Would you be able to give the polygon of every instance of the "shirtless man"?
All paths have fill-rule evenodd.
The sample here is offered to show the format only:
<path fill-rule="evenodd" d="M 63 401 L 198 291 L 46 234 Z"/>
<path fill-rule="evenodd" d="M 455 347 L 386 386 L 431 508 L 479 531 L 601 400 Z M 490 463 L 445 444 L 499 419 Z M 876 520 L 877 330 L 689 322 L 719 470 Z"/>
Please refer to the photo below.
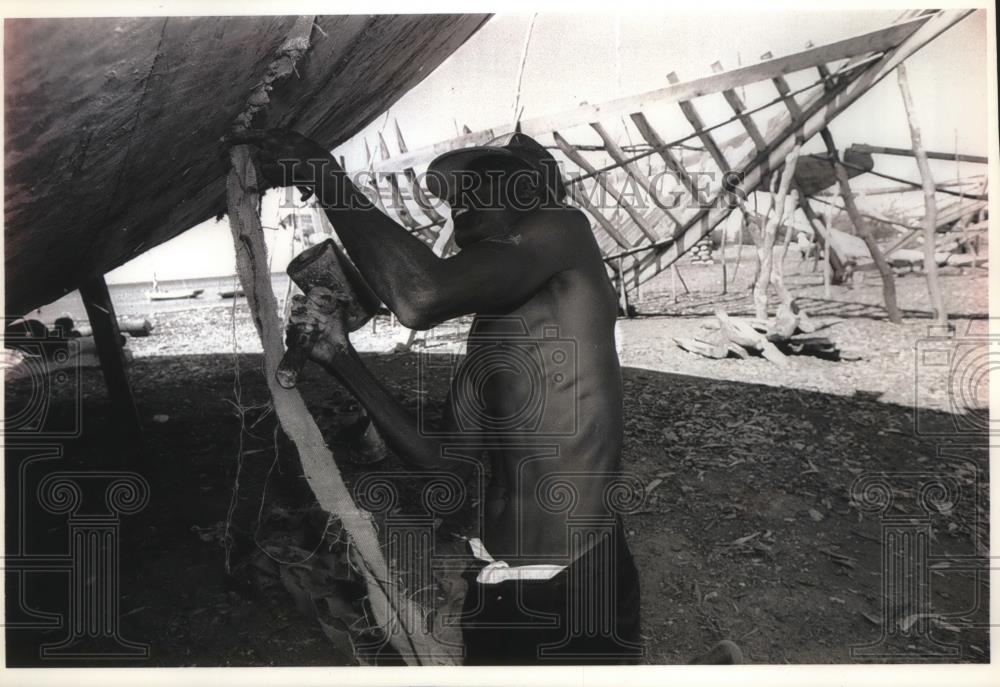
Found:
<path fill-rule="evenodd" d="M 487 146 L 448 152 L 431 163 L 426 187 L 450 206 L 458 254 L 444 259 L 375 207 L 320 145 L 290 131 L 251 131 L 233 141 L 257 146 L 264 176 L 275 186 L 297 185 L 314 191 L 352 261 L 381 300 L 409 328 L 424 330 L 455 317 L 474 314 L 465 361 L 455 372 L 441 433 L 424 431 L 367 370 L 336 323 L 336 299 L 320 290 L 297 299 L 291 326 L 323 334 L 311 357 L 351 389 L 404 465 L 414 471 L 453 471 L 465 476 L 474 463 L 445 448 L 466 445 L 484 446 L 490 462 L 482 538 L 470 540 L 477 563 L 467 574 L 470 584 L 462 619 L 468 664 L 633 663 L 640 660 L 638 576 L 615 510 L 614 487 L 623 485 L 619 474 L 623 432 L 622 382 L 614 338 L 617 301 L 588 221 L 580 211 L 564 206 L 565 189 L 552 156 L 533 139 L 518 133 L 491 142 Z"/>

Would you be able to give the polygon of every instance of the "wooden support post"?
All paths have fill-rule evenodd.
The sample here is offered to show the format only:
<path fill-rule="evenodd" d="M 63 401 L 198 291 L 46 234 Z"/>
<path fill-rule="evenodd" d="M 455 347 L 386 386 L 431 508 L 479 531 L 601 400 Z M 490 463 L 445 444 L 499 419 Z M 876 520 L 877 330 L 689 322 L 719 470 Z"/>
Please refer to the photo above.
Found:
<path fill-rule="evenodd" d="M 79 290 L 90 324 L 97 352 L 111 403 L 115 428 L 123 431 L 123 445 L 134 447 L 141 438 L 141 423 L 127 373 L 118 320 L 104 277 L 97 276 L 84 283 Z"/>
<path fill-rule="evenodd" d="M 971 213 L 964 212 L 964 197 L 959 200 L 959 209 L 960 217 L 956 223 L 956 227 L 962 235 L 962 242 L 967 248 L 971 246 L 971 238 L 967 230 L 968 223 L 971 218 Z M 958 152 L 958 133 L 956 128 L 955 133 L 955 150 L 954 157 L 956 178 L 955 182 L 959 189 L 962 190 L 961 165 L 961 160 Z M 935 191 L 938 186 L 934 185 Z"/>
<path fill-rule="evenodd" d="M 284 389 L 276 380 L 275 373 L 284 351 L 282 326 L 268 272 L 265 244 L 258 211 L 259 199 L 257 179 L 248 146 L 240 145 L 230 149 L 231 170 L 227 182 L 228 211 L 239 275 L 263 349 L 265 379 L 273 401 L 274 410 L 283 430 L 296 446 L 305 476 L 321 508 L 339 518 L 352 544 L 353 560 L 366 580 L 369 601 L 377 622 L 387 633 L 390 641 L 409 665 L 446 662 L 451 652 L 426 627 L 423 611 L 398 587 L 382 554 L 371 514 L 359 508 L 355 504 L 321 432 L 297 389 Z"/>
<path fill-rule="evenodd" d="M 722 273 L 722 295 L 727 294 L 727 266 L 726 259 L 727 237 L 727 228 L 723 222 L 722 224 L 721 238 L 720 245 L 720 254 Z"/>
<path fill-rule="evenodd" d="M 675 262 L 672 266 L 673 267 L 673 271 L 677 278 L 680 282 L 685 293 L 685 295 L 690 295 L 690 290 L 680 271 L 678 267 Z"/>
<path fill-rule="evenodd" d="M 758 251 L 760 267 L 753 290 L 756 319 L 767 320 L 767 289 L 774 277 L 773 251 L 777 229 L 781 226 L 785 213 L 786 198 L 789 192 L 799 154 L 799 149 L 797 145 L 788 156 L 785 161 L 777 194 L 772 194 L 772 206 L 769 219 L 763 230 L 763 234 Z M 781 292 L 783 301 L 789 300 L 780 278 L 774 280 L 775 287 Z"/>
<path fill-rule="evenodd" d="M 680 101 L 678 104 L 684 115 L 723 174 L 731 170 L 729 164 L 718 145 L 710 133 L 706 131 L 704 123 L 693 104 L 689 101 Z M 679 84 L 679 76 L 674 72 L 670 72 L 667 76 L 668 83 Z"/>
<path fill-rule="evenodd" d="M 943 325 L 948 321 L 940 284 L 935 256 L 935 235 L 937 224 L 937 207 L 935 199 L 935 186 L 927 156 L 922 145 L 921 134 L 909 88 L 904 63 L 897 67 L 899 86 L 910 131 L 913 151 L 922 180 L 925 205 L 924 230 L 924 268 L 932 307 L 938 324 Z"/>
<path fill-rule="evenodd" d="M 730 89 L 723 91 L 723 96 L 753 142 L 758 152 L 764 151 L 767 146 L 764 138 L 756 124 L 750 116 L 745 113 L 745 106 L 742 100 L 735 90 Z M 721 250 L 722 256 L 722 295 L 727 294 L 727 273 L 725 252 L 726 244 L 726 232 L 724 226 L 722 234 Z M 712 64 L 713 73 L 721 73 L 725 70 L 719 60 Z"/>
<path fill-rule="evenodd" d="M 790 195 L 791 200 L 791 210 L 787 213 L 788 219 L 787 225 L 783 227 L 785 231 L 782 246 L 782 255 L 781 259 L 782 269 L 790 245 L 794 229 L 792 225 L 792 221 L 794 213 L 798 206 L 798 191 L 793 188 Z"/>
<path fill-rule="evenodd" d="M 831 277 L 834 283 L 841 283 L 844 270 L 844 264 L 834 249 L 827 227 L 821 220 L 813 208 L 808 197 L 800 193 L 799 203 L 814 232 L 814 239 L 818 246 L 822 247 L 824 254 L 829 253 L 829 258 L 823 258 L 829 262 L 833 271 Z"/>
<path fill-rule="evenodd" d="M 831 247 L 828 243 L 826 248 L 824 250 L 824 263 L 823 274 L 824 296 L 827 300 L 831 298 L 831 284 L 833 276 L 831 270 L 831 256 L 832 254 Z"/>
<path fill-rule="evenodd" d="M 620 294 L 620 306 L 623 316 L 631 318 L 631 314 L 629 312 L 629 304 L 627 290 L 625 282 L 626 278 L 623 264 L 623 260 L 620 256 L 617 261 L 617 270 Z"/>
<path fill-rule="evenodd" d="M 869 227 L 862 217 L 856 206 L 850 186 L 848 173 L 841 161 L 831 133 L 828 128 L 823 128 L 820 132 L 826 146 L 837 175 L 838 182 L 845 208 L 858 234 L 862 237 L 881 276 L 883 288 L 883 299 L 889 320 L 896 324 L 902 323 L 902 315 L 897 305 L 894 278 L 891 268 L 882 253 Z"/>
<path fill-rule="evenodd" d="M 795 211 L 798 206 L 798 191 L 793 188 L 789 193 L 783 213 L 783 219 L 778 226 L 779 230 L 783 228 L 785 232 L 780 259 L 773 265 L 771 277 L 776 289 L 782 298 L 783 305 L 790 306 L 792 298 L 784 283 L 785 262 L 793 230 L 792 223 Z"/>
<path fill-rule="evenodd" d="M 741 263 L 743 247 L 745 239 L 745 231 L 748 218 L 746 214 L 740 209 L 740 228 L 738 238 L 737 259 L 734 267 L 732 279 L 735 286 L 738 271 Z"/>

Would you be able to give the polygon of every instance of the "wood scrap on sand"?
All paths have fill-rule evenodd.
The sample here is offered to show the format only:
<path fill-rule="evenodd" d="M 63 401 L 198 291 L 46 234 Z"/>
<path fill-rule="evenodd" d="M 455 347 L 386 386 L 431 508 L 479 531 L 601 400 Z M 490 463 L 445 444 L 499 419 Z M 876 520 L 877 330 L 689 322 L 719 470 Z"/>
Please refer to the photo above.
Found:
<path fill-rule="evenodd" d="M 715 321 L 706 322 L 703 327 L 716 332 L 702 338 L 686 337 L 674 337 L 675 343 L 685 351 L 712 359 L 735 358 L 746 359 L 752 356 L 760 356 L 780 366 L 788 365 L 788 356 L 796 355 L 811 356 L 833 361 L 852 361 L 862 359 L 858 353 L 841 349 L 833 339 L 815 333 L 833 326 L 842 321 L 835 318 L 814 321 L 794 300 L 779 307 L 774 320 L 744 319 L 731 317 L 721 310 L 715 312 Z"/>

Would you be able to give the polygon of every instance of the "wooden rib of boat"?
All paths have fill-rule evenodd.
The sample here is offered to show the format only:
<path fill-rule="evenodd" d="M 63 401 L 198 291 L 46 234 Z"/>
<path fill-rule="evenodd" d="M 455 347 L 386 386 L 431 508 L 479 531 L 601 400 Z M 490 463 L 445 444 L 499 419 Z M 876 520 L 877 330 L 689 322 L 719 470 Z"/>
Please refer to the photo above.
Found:
<path fill-rule="evenodd" d="M 704 240 L 739 205 L 729 200 L 767 189 L 773 171 L 779 169 L 794 147 L 826 130 L 826 126 L 917 51 L 970 14 L 971 10 L 909 10 L 888 26 L 823 45 L 807 44 L 803 50 L 779 57 L 764 53 L 761 62 L 727 70 L 717 61 L 711 75 L 683 82 L 673 71 L 666 76 L 669 84 L 659 89 L 518 121 L 518 129 L 551 149 L 567 179 L 570 202 L 592 217 L 591 226 L 617 289 L 634 292 Z M 378 134 L 378 156 L 373 156 L 369 167 L 380 204 L 414 234 L 447 254 L 454 250 L 449 222 L 423 206 L 415 172 L 443 152 L 482 144 L 515 128 L 513 121 L 410 151 L 396 128 L 398 154 L 392 155 L 384 138 Z M 794 178 L 802 203 L 816 225 L 809 198 L 835 182 L 833 166 L 824 155 L 800 156 Z M 850 177 L 874 170 L 873 150 L 847 150 L 842 156 Z M 629 120 L 637 136 L 629 134 L 630 141 L 644 141 L 625 150 L 611 133 L 618 121 Z M 703 108 L 701 99 L 712 94 L 728 103 L 727 113 Z M 575 144 L 570 139 L 597 134 L 603 145 Z M 751 88 L 755 104 L 752 110 L 739 93 Z M 840 258 L 835 240 L 830 259 L 835 270 Z M 792 89 L 787 75 L 811 86 Z M 825 247 L 828 235 L 819 229 L 816 242 Z M 671 129 L 658 129 L 665 120 Z M 680 112 L 666 117 L 675 106 Z"/>

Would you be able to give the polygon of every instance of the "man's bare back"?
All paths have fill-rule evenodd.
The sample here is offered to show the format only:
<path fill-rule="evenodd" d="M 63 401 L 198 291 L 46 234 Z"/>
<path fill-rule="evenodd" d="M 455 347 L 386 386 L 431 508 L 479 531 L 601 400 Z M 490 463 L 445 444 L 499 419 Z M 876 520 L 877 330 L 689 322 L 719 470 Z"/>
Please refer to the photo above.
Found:
<path fill-rule="evenodd" d="M 487 494 L 484 542 L 492 555 L 513 564 L 567 563 L 567 512 L 554 508 L 537 486 L 573 489 L 576 499 L 571 516 L 613 516 L 606 508 L 605 490 L 619 465 L 622 440 L 622 386 L 614 336 L 616 300 L 593 236 L 579 236 L 578 264 L 553 276 L 523 304 L 503 312 L 479 313 L 470 330 L 467 358 L 455 373 L 458 380 L 477 373 L 488 381 L 481 389 L 465 384 L 455 384 L 452 403 L 460 408 L 483 402 L 493 418 L 513 418 L 520 412 L 539 415 L 540 421 L 525 431 L 494 432 L 496 445 L 490 449 L 491 476 Z M 541 225 L 531 228 L 545 232 L 547 223 L 579 221 L 572 210 L 539 211 L 521 221 Z M 543 367 L 533 373 L 514 358 L 528 351 L 537 355 Z M 495 354 L 502 345 L 511 349 L 509 370 Z M 519 240 L 519 227 L 502 240 Z M 482 368 L 493 364 L 495 374 L 483 374 Z M 484 350 L 493 357 L 483 364 Z"/>

